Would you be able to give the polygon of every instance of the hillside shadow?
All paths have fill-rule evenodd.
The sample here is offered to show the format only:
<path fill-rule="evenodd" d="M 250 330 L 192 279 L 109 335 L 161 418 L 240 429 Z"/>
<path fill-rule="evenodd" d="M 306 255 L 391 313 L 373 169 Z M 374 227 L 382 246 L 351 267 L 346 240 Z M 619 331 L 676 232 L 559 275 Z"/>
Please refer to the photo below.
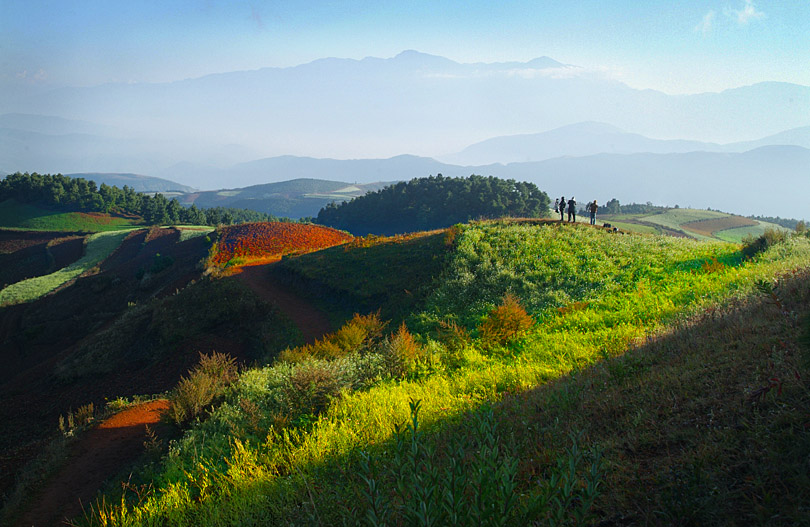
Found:
<path fill-rule="evenodd" d="M 810 482 L 804 464 L 810 449 L 810 437 L 795 434 L 807 426 L 806 405 L 808 362 L 797 344 L 798 320 L 810 315 L 810 273 L 805 271 L 781 278 L 776 289 L 778 304 L 770 297 L 756 296 L 704 312 L 662 334 L 649 337 L 620 356 L 611 357 L 527 391 L 501 391 L 502 399 L 493 405 L 501 442 L 519 462 L 518 478 L 522 492 L 539 486 L 573 437 L 578 435 L 581 447 L 598 447 L 604 454 L 606 474 L 595 510 L 600 525 L 671 525 L 760 524 L 767 518 L 770 524 L 791 525 L 801 523 L 810 494 Z M 283 513 L 299 516 L 274 517 L 269 509 L 264 521 L 304 521 L 314 513 L 326 524 L 363 503 L 358 450 L 327 458 L 297 468 L 281 467 L 277 479 L 249 482 L 228 491 L 231 499 L 250 503 L 254 496 L 279 495 L 299 504 Z M 473 439 L 472 423 L 487 408 L 483 405 L 467 413 L 448 417 L 426 416 L 423 439 L 438 448 L 438 464 L 447 466 L 450 439 L 461 436 Z M 390 463 L 391 442 L 368 446 L 378 461 Z M 384 491 L 393 495 L 394 473 L 380 476 Z M 764 501 L 756 498 L 774 488 L 782 489 Z M 340 487 L 324 483 L 326 480 L 341 481 Z"/>

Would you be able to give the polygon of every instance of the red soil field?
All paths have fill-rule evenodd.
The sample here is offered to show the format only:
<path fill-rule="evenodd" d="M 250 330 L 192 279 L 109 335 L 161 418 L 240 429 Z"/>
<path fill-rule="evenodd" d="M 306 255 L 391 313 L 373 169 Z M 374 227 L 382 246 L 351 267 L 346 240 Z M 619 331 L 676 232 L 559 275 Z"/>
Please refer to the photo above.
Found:
<path fill-rule="evenodd" d="M 211 263 L 218 265 L 225 264 L 234 258 L 241 258 L 247 260 L 270 260 L 279 258 L 285 255 L 305 253 L 337 245 L 348 241 L 354 238 L 350 234 L 326 227 L 316 225 L 278 222 L 266 222 L 262 223 L 249 223 L 221 228 L 216 254 L 211 258 Z"/>
<path fill-rule="evenodd" d="M 71 446 L 70 460 L 49 482 L 35 498 L 18 524 L 23 525 L 46 526 L 61 524 L 65 519 L 72 519 L 78 516 L 92 504 L 103 483 L 119 469 L 135 459 L 144 451 L 143 443 L 147 438 L 146 426 L 155 427 L 159 423 L 161 414 L 168 408 L 168 400 L 156 400 L 135 406 L 114 415 L 86 433 Z"/>

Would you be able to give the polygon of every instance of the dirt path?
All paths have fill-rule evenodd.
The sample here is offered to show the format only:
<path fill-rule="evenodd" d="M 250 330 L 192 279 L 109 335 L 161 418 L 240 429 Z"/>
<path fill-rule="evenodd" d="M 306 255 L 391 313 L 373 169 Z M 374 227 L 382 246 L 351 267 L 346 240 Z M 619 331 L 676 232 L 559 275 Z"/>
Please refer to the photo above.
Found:
<path fill-rule="evenodd" d="M 268 266 L 273 264 L 249 266 L 244 267 L 238 276 L 256 293 L 263 299 L 277 306 L 282 313 L 292 320 L 304 337 L 306 343 L 311 343 L 332 331 L 331 326 L 325 314 L 298 296 L 288 287 L 281 283 L 268 272 Z"/>
<path fill-rule="evenodd" d="M 156 400 L 127 409 L 114 415 L 86 433 L 70 447 L 69 461 L 46 485 L 23 514 L 17 525 L 28 527 L 47 527 L 64 524 L 66 519 L 76 518 L 92 504 L 104 482 L 144 452 L 143 442 L 147 439 L 146 426 L 158 423 L 161 415 L 168 407 L 168 400 Z"/>

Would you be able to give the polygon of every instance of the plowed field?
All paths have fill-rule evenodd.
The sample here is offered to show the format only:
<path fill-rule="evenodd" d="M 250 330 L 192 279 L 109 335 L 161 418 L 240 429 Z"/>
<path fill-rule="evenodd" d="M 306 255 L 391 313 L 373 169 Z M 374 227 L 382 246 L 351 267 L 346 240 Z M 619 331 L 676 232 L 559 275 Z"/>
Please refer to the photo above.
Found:
<path fill-rule="evenodd" d="M 706 236 L 713 236 L 713 233 L 729 229 L 754 226 L 759 223 L 748 218 L 737 216 L 728 216 L 726 217 L 709 219 L 694 221 L 682 224 L 683 228 L 689 231 Z"/>

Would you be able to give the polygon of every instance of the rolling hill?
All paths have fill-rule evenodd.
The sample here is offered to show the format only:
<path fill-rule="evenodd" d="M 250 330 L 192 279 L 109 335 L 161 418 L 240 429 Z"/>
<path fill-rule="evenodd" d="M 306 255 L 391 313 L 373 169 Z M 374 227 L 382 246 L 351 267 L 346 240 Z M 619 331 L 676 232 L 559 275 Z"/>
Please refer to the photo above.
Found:
<path fill-rule="evenodd" d="M 307 524 L 315 514 L 327 525 L 358 518 L 383 500 L 387 518 L 409 515 L 420 482 L 396 479 L 405 474 L 436 473 L 442 493 L 453 480 L 465 491 L 456 498 L 470 518 L 487 512 L 463 496 L 477 488 L 489 489 L 503 519 L 528 523 L 553 517 L 639 518 L 655 512 L 667 523 L 679 522 L 686 512 L 700 523 L 718 523 L 779 513 L 788 525 L 802 517 L 805 450 L 792 431 L 804 423 L 805 363 L 789 360 L 767 343 L 781 342 L 789 356 L 802 353 L 797 324 L 784 324 L 785 313 L 807 315 L 810 239 L 793 235 L 747 260 L 734 244 L 656 236 L 616 235 L 599 228 L 540 221 L 483 222 L 409 236 L 357 238 L 337 247 L 286 258 L 243 279 L 238 275 L 206 279 L 200 260 L 216 253 L 215 235 L 184 236 L 177 228 L 134 230 L 94 269 L 66 287 L 31 302 L 0 308 L 0 339 L 7 368 L 0 379 L 4 466 L 15 468 L 54 433 L 59 415 L 108 398 L 169 392 L 166 412 L 188 403 L 220 374 L 192 368 L 199 352 L 227 351 L 244 366 L 195 415 L 152 438 L 148 451 L 125 470 L 131 487 L 111 484 L 87 521 L 138 525 L 158 521 L 181 525 L 229 525 L 246 520 Z M 287 292 L 334 316 L 340 330 L 304 345 L 281 305 L 269 302 L 253 288 L 261 284 L 286 284 Z M 791 488 L 766 504 L 752 503 L 746 496 L 770 488 L 776 478 Z M 34 491 L 4 509 L 7 519 L 39 505 Z M 678 225 L 723 219 L 679 210 Z M 69 446 L 92 437 L 80 427 L 70 426 Z M 487 465 L 500 476 L 484 484 L 474 478 Z M 42 242 L 34 239 L 0 246 L 20 251 Z M 60 477 L 45 457 L 37 473 Z M 459 479 L 448 479 L 453 466 L 464 467 Z M 424 502 L 442 518 L 440 501 Z M 274 246 L 269 229 L 259 246 Z M 397 322 L 388 328 L 376 312 Z M 701 480 L 689 479 L 699 464 Z M 552 483 L 566 477 L 574 486 Z M 35 477 L 23 489 L 37 489 Z"/>
<path fill-rule="evenodd" d="M 366 183 L 356 184 L 318 179 L 302 178 L 241 188 L 185 193 L 162 192 L 169 197 L 176 197 L 184 205 L 194 204 L 202 208 L 222 206 L 222 207 L 241 208 L 264 212 L 275 216 L 292 218 L 315 217 L 321 208 L 332 202 L 340 203 L 386 186 L 389 183 Z"/>

